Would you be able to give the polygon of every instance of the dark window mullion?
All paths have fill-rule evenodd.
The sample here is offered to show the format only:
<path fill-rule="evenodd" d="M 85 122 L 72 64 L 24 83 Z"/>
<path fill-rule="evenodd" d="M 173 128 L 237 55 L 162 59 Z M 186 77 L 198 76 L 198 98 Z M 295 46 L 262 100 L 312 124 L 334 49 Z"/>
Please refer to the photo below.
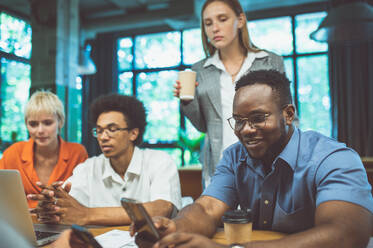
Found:
<path fill-rule="evenodd" d="M 136 77 L 137 75 L 135 71 L 135 62 L 136 58 L 135 53 L 135 36 L 132 36 L 132 40 L 133 44 L 131 49 L 132 57 L 133 55 L 132 62 L 132 74 L 133 72 L 132 81 L 132 90 L 133 96 L 137 97 L 137 86 Z"/>
<path fill-rule="evenodd" d="M 294 84 L 294 103 L 298 113 L 298 117 L 300 115 L 299 110 L 298 88 L 297 61 L 297 53 L 296 49 L 297 49 L 296 45 L 296 41 L 295 24 L 296 26 L 295 20 L 295 16 L 293 15 L 291 16 L 292 26 L 293 45 L 293 52 L 292 54 L 293 62 Z"/>
<path fill-rule="evenodd" d="M 185 68 L 184 64 L 183 47 L 183 30 L 180 30 L 180 54 L 181 54 L 180 58 L 180 63 L 179 70 L 184 70 Z M 179 101 L 180 122 L 180 123 L 179 132 L 180 130 L 180 129 L 185 130 L 186 130 L 186 122 L 185 117 L 181 110 L 181 102 Z M 185 149 L 181 147 L 181 165 L 182 167 L 185 166 L 185 162 L 184 157 L 185 153 Z"/>

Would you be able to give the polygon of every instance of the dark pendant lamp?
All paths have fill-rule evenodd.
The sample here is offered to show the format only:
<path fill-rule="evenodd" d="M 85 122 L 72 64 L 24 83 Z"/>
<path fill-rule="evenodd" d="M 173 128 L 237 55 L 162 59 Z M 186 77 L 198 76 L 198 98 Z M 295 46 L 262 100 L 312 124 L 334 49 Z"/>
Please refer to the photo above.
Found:
<path fill-rule="evenodd" d="M 361 2 L 354 0 L 347 3 L 340 4 L 334 8 L 331 8 L 328 14 L 324 19 L 316 30 L 310 34 L 310 38 L 319 42 L 327 42 L 331 43 L 336 42 L 349 42 L 360 41 L 373 40 L 373 6 L 365 2 Z"/>

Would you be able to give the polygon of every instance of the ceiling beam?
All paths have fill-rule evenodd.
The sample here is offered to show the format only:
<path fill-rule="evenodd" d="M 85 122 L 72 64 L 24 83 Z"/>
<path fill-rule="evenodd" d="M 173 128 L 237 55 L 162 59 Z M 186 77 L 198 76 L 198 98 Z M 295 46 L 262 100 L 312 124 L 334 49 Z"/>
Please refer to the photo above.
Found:
<path fill-rule="evenodd" d="M 150 11 L 145 11 L 133 13 L 128 13 L 124 15 L 110 17 L 87 19 L 83 19 L 81 23 L 82 28 L 87 35 L 91 37 L 97 33 L 111 32 L 118 31 L 123 31 L 133 29 L 148 27 L 159 26 L 167 24 L 165 21 L 171 18 L 189 17 L 194 16 L 194 1 L 175 1 L 171 1 L 168 9 L 162 9 Z"/>

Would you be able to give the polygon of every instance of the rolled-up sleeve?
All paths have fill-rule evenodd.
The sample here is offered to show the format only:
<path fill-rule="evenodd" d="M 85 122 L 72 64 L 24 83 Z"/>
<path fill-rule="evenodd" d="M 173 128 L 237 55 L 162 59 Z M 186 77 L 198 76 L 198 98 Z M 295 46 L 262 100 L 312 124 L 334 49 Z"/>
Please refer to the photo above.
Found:
<path fill-rule="evenodd" d="M 371 190 L 371 186 L 368 181 L 366 172 L 358 154 L 348 149 L 342 149 L 344 150 L 339 150 L 329 155 L 320 165 L 315 175 L 315 181 L 317 189 L 316 192 L 316 202 L 317 206 L 322 203 L 327 201 L 336 200 L 344 201 L 356 204 L 361 206 L 373 213 L 373 200 Z"/>
<path fill-rule="evenodd" d="M 237 161 L 235 161 L 235 157 L 232 153 L 232 150 L 227 149 L 223 152 L 223 156 L 216 168 L 216 171 L 209 186 L 205 189 L 202 195 L 209 196 L 213 197 L 222 201 L 232 208 L 234 208 L 238 201 L 236 185 L 236 179 L 233 167 L 236 165 Z"/>

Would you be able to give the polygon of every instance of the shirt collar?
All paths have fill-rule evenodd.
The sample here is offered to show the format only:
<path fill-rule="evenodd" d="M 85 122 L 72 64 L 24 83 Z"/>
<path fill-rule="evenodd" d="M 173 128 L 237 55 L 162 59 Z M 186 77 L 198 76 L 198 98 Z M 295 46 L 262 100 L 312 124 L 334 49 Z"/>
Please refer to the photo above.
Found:
<path fill-rule="evenodd" d="M 207 66 L 213 65 L 219 69 L 224 70 L 225 70 L 224 64 L 222 62 L 219 57 L 219 53 L 216 51 L 212 56 L 208 57 L 205 63 L 204 62 L 204 67 L 209 67 Z M 264 51 L 256 52 L 248 52 L 245 60 L 247 60 L 251 58 L 253 60 L 262 58 L 270 56 L 268 54 L 268 53 L 263 50 Z"/>
<path fill-rule="evenodd" d="M 102 156 L 104 161 L 104 166 L 103 173 L 102 177 L 104 181 L 106 179 L 109 178 L 113 178 L 116 173 L 112 167 L 110 161 L 110 159 L 104 156 L 104 154 L 99 155 Z"/>
<path fill-rule="evenodd" d="M 35 143 L 33 139 L 31 137 L 27 142 L 23 149 L 21 157 L 23 161 L 28 162 L 32 162 L 33 160 L 34 151 L 33 148 Z M 70 156 L 69 155 L 70 151 L 69 150 L 66 146 L 66 142 L 59 136 L 58 137 L 60 146 L 59 149 L 59 155 L 64 161 L 68 160 Z"/>
<path fill-rule="evenodd" d="M 137 175 L 140 175 L 141 173 L 142 164 L 143 160 L 141 150 L 137 147 L 135 145 L 133 155 L 126 173 L 128 172 L 129 173 Z"/>
<path fill-rule="evenodd" d="M 205 63 L 204 62 L 204 67 L 209 67 L 207 66 L 213 65 L 219 69 L 222 70 L 226 70 L 223 68 L 225 68 L 222 62 L 219 57 L 219 53 L 216 51 L 212 56 L 208 57 Z"/>
<path fill-rule="evenodd" d="M 70 149 L 66 147 L 67 144 L 66 143 L 59 135 L 59 141 L 60 145 L 59 154 L 63 160 L 67 161 L 70 157 Z"/>
<path fill-rule="evenodd" d="M 278 158 L 280 158 L 286 162 L 292 169 L 294 171 L 296 167 L 297 161 L 300 135 L 299 134 L 299 129 L 297 128 L 293 125 L 294 130 L 292 135 L 288 143 L 280 154 L 279 154 Z"/>
<path fill-rule="evenodd" d="M 125 173 L 125 178 L 128 173 L 132 174 L 137 175 L 139 176 L 141 173 L 142 161 L 141 150 L 137 147 L 135 145 L 134 150 L 132 157 L 132 158 L 126 172 Z M 105 169 L 104 170 L 102 178 L 105 179 L 112 177 L 114 178 L 114 175 L 117 174 L 110 164 L 110 159 L 106 158 L 102 153 L 102 156 L 104 156 Z"/>
<path fill-rule="evenodd" d="M 33 160 L 33 151 L 34 141 L 31 137 L 27 142 L 23 149 L 21 157 L 22 161 L 28 162 L 32 162 Z"/>

